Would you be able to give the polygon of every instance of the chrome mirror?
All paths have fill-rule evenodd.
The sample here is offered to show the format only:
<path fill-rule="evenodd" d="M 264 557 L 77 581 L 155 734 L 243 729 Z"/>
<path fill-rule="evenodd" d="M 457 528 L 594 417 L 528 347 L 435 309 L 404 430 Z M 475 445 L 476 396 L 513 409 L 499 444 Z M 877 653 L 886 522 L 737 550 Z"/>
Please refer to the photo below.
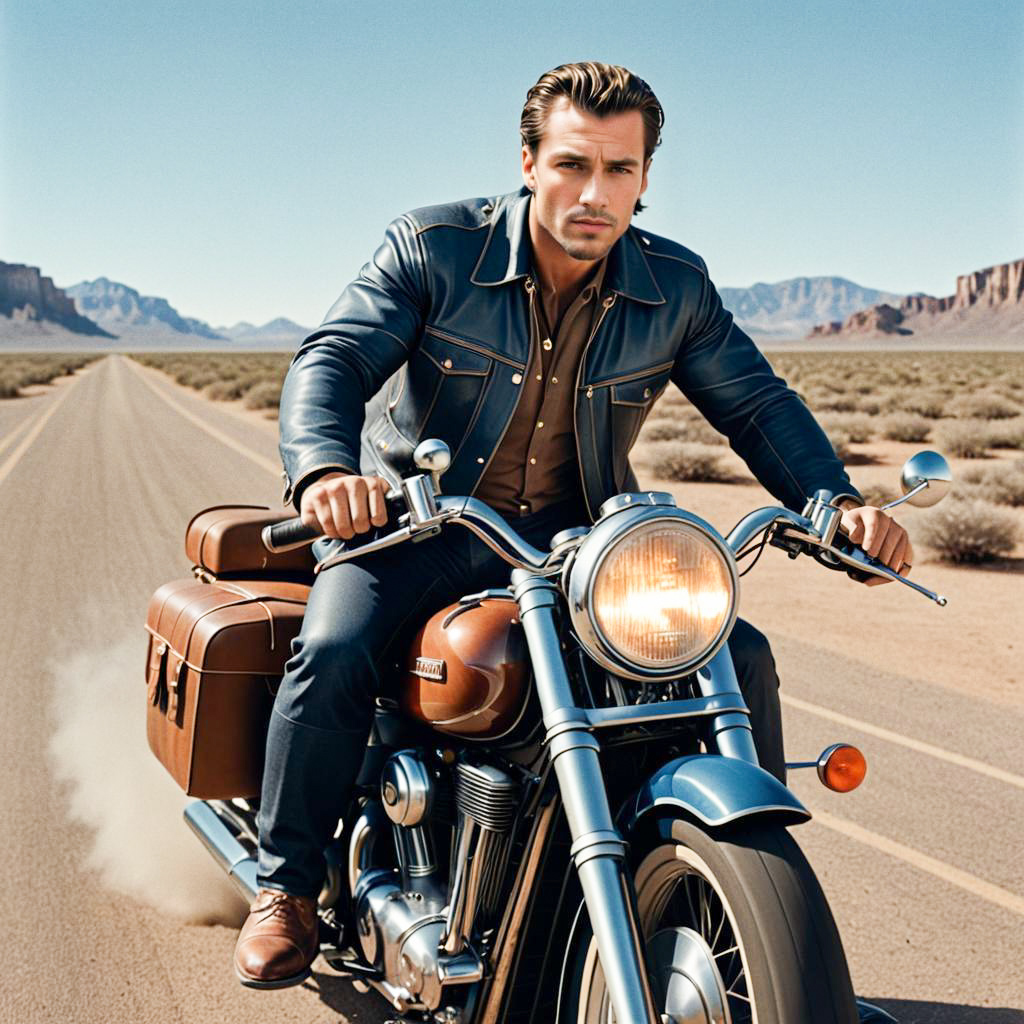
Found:
<path fill-rule="evenodd" d="M 917 453 L 909 458 L 902 468 L 900 485 L 903 496 L 882 506 L 885 511 L 907 501 L 918 507 L 928 507 L 937 503 L 946 496 L 952 486 L 952 473 L 947 460 L 938 452 L 926 450 Z"/>
<path fill-rule="evenodd" d="M 416 466 L 421 472 L 430 472 L 435 494 L 440 493 L 439 479 L 442 474 L 447 471 L 451 463 L 451 452 L 449 446 L 443 441 L 439 439 L 426 439 L 417 446 L 413 454 L 413 459 Z"/>

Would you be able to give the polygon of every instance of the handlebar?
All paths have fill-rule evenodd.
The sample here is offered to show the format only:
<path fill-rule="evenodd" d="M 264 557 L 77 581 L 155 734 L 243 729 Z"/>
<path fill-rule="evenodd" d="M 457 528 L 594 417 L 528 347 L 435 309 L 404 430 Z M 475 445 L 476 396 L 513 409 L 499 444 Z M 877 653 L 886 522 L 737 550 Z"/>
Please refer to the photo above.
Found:
<path fill-rule="evenodd" d="M 436 496 L 432 479 L 424 473 L 403 479 L 401 492 L 393 491 L 388 494 L 389 523 L 398 523 L 397 529 L 331 555 L 316 565 L 315 572 L 409 540 L 415 541 L 437 534 L 446 523 L 459 523 L 469 529 L 509 564 L 546 576 L 559 572 L 569 547 L 561 546 L 555 551 L 543 552 L 526 542 L 502 516 L 476 497 Z M 804 515 L 782 507 L 765 507 L 747 514 L 728 535 L 726 542 L 735 555 L 753 538 L 768 531 L 771 542 L 795 555 L 808 553 L 831 569 L 844 569 L 857 579 L 867 574 L 898 581 L 945 607 L 947 599 L 899 575 L 858 548 L 836 537 L 840 511 L 830 504 L 830 492 L 820 492 L 809 501 Z M 311 542 L 323 535 L 298 517 L 268 526 L 262 532 L 263 543 L 271 552 L 284 551 Z"/>
<path fill-rule="evenodd" d="M 317 573 L 328 567 L 410 540 L 417 541 L 436 534 L 446 522 L 459 523 L 468 528 L 511 565 L 545 575 L 552 575 L 560 570 L 564 549 L 554 552 L 543 552 L 526 542 L 500 514 L 478 499 L 470 497 L 436 497 L 429 477 L 422 474 L 403 479 L 401 492 L 391 491 L 387 497 L 390 523 L 398 526 L 393 532 L 372 538 L 331 555 L 316 565 Z M 275 553 L 310 543 L 323 535 L 319 529 L 305 525 L 300 516 L 265 527 L 261 535 L 265 547 Z"/>

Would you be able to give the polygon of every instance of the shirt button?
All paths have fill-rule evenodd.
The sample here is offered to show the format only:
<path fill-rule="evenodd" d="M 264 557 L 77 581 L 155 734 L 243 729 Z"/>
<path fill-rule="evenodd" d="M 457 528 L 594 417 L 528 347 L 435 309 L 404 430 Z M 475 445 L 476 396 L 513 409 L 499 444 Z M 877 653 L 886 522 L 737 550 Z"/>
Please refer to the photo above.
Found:
<path fill-rule="evenodd" d="M 538 460 L 534 457 L 530 457 L 529 461 L 531 465 L 536 465 L 537 461 Z"/>
<path fill-rule="evenodd" d="M 551 380 L 552 385 L 553 384 L 557 384 L 558 380 L 557 376 L 553 376 Z"/>
<path fill-rule="evenodd" d="M 543 421 L 538 421 L 537 424 L 537 428 L 540 429 L 544 427 L 544 425 Z"/>
<path fill-rule="evenodd" d="M 450 369 L 453 367 L 453 363 L 450 358 L 443 361 L 443 366 L 448 369 Z"/>
<path fill-rule="evenodd" d="M 517 372 L 512 375 L 512 383 L 517 385 L 521 383 L 522 379 L 522 374 Z"/>
<path fill-rule="evenodd" d="M 478 464 L 483 464 L 486 460 L 482 457 L 478 457 L 476 461 L 477 461 Z"/>
<path fill-rule="evenodd" d="M 519 504 L 519 511 L 522 513 L 526 513 L 529 509 L 528 505 L 524 504 Z"/>
<path fill-rule="evenodd" d="M 543 377 L 542 374 L 537 374 L 535 379 L 538 381 L 542 381 Z"/>
<path fill-rule="evenodd" d="M 553 346 L 552 340 L 548 338 L 542 342 L 542 346 L 545 351 L 550 351 Z"/>

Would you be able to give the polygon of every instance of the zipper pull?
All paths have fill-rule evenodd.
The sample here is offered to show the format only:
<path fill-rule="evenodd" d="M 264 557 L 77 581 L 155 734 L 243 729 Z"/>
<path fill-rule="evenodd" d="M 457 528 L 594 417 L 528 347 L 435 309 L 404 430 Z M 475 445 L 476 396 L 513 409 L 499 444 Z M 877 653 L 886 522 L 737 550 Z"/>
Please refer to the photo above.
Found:
<path fill-rule="evenodd" d="M 524 278 L 524 286 L 527 293 L 532 299 L 535 289 L 535 285 L 531 277 L 527 276 L 529 277 Z"/>
<path fill-rule="evenodd" d="M 603 303 L 604 308 L 606 311 L 614 305 L 617 298 L 617 293 L 613 292 L 604 298 Z"/>

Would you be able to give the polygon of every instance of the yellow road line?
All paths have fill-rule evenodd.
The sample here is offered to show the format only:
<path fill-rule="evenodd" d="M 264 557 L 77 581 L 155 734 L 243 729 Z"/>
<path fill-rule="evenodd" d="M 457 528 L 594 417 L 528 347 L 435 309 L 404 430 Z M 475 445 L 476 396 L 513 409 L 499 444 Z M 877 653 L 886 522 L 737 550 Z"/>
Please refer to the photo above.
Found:
<path fill-rule="evenodd" d="M 879 851 L 894 857 L 999 907 L 1024 916 L 1024 898 L 917 850 L 885 837 L 845 819 L 836 817 L 824 811 L 813 809 L 813 821 Z"/>
<path fill-rule="evenodd" d="M 41 432 L 56 410 L 75 386 L 78 381 L 74 381 L 62 388 L 47 409 L 39 416 L 34 425 L 0 467 L 0 484 L 8 476 L 18 462 Z"/>
<path fill-rule="evenodd" d="M 127 364 L 143 381 L 150 389 L 177 412 L 211 436 L 236 452 L 242 455 L 269 472 L 280 481 L 282 477 L 282 470 L 279 464 L 252 450 L 226 433 L 209 424 L 201 417 L 195 414 L 152 382 L 142 367 L 134 363 L 130 358 L 126 358 Z"/>
<path fill-rule="evenodd" d="M 868 734 L 989 777 L 1024 790 L 1024 777 L 1012 773 L 977 760 L 842 714 L 787 694 L 779 694 L 784 703 L 811 714 L 858 730 Z"/>

